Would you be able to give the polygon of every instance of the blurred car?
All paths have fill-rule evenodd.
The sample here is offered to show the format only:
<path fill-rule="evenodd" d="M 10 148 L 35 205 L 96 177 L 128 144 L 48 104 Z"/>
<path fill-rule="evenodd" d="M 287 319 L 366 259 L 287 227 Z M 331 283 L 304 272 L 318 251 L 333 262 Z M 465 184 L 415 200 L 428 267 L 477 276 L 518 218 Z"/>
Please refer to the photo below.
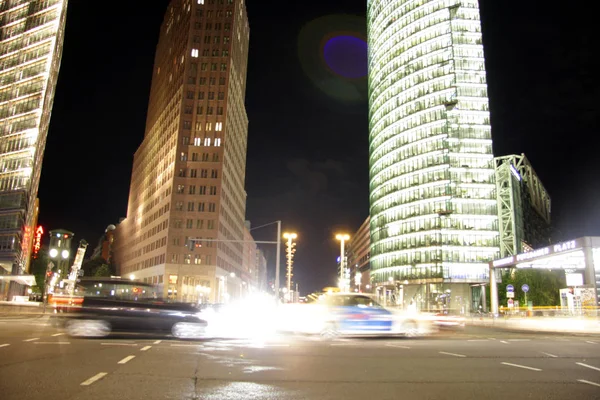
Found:
<path fill-rule="evenodd" d="M 466 320 L 464 316 L 460 315 L 446 313 L 442 312 L 443 313 L 438 313 L 432 316 L 432 323 L 439 328 L 444 329 L 448 329 L 452 328 L 456 329 L 460 329 L 465 327 L 465 322 Z"/>
<path fill-rule="evenodd" d="M 412 337 L 427 332 L 428 321 L 417 316 L 384 308 L 375 299 L 368 295 L 356 293 L 334 293 L 321 295 L 315 303 L 305 304 L 284 305 L 281 309 L 279 320 L 281 321 L 280 330 L 288 332 L 311 334 L 318 334 L 325 338 L 330 338 L 340 336 L 389 336 L 400 335 Z"/>
<path fill-rule="evenodd" d="M 98 278 L 94 279 L 82 278 L 77 284 L 72 301 L 66 302 L 75 306 L 62 306 L 61 313 L 55 315 L 70 336 L 79 337 L 104 337 L 114 332 L 170 334 L 178 338 L 200 338 L 204 336 L 207 323 L 198 316 L 199 310 L 192 305 L 185 303 L 168 303 L 160 300 L 158 288 L 150 284 L 117 278 Z"/>

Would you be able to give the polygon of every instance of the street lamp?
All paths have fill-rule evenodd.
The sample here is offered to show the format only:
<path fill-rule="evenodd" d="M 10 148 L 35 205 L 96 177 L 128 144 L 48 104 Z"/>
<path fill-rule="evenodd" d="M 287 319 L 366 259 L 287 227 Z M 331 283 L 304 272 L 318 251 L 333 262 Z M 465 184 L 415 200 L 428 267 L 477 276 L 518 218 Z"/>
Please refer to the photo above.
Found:
<path fill-rule="evenodd" d="M 345 286 L 344 271 L 345 273 L 345 249 L 344 251 L 345 241 L 350 240 L 350 236 L 347 234 L 337 234 L 336 239 L 340 241 L 340 276 L 339 285 L 341 292 Z"/>
<path fill-rule="evenodd" d="M 297 233 L 283 233 L 283 237 L 287 240 L 286 245 L 287 272 L 287 287 L 286 285 L 288 295 L 291 300 L 292 287 L 291 289 L 291 279 L 293 275 L 292 272 L 293 260 L 293 256 L 295 252 L 293 240 L 297 238 Z"/>

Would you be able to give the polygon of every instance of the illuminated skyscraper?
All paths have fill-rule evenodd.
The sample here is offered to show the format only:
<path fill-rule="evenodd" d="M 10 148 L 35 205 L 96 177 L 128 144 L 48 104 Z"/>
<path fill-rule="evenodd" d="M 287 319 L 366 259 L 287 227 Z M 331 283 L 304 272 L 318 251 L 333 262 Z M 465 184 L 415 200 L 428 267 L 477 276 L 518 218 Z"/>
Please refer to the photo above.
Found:
<path fill-rule="evenodd" d="M 487 277 L 487 262 L 499 256 L 498 222 L 494 167 L 481 27 L 477 0 L 369 0 L 367 10 L 369 53 L 371 260 L 373 281 L 393 292 L 400 282 L 409 282 L 403 293 L 420 308 L 440 307 L 452 297 L 451 307 L 478 307 L 481 289 L 468 289 L 472 284 L 484 282 Z"/>
<path fill-rule="evenodd" d="M 248 123 L 244 102 L 249 40 L 249 29 L 244 0 L 172 0 L 166 12 L 157 45 L 144 139 L 134 156 L 127 216 L 116 229 L 115 256 L 120 275 L 158 284 L 162 288 L 164 297 L 172 300 L 199 301 L 208 297 L 214 302 L 221 302 L 241 291 L 240 287 L 252 279 L 242 266 L 246 194 L 244 189 Z"/>
<path fill-rule="evenodd" d="M 27 271 L 34 230 L 37 195 L 44 151 L 61 58 L 67 7 L 67 0 L 24 1 L 20 0 L 5 0 L 0 3 L 0 274 L 24 275 Z M 0 283 L 0 297 L 6 294 L 7 286 Z"/>

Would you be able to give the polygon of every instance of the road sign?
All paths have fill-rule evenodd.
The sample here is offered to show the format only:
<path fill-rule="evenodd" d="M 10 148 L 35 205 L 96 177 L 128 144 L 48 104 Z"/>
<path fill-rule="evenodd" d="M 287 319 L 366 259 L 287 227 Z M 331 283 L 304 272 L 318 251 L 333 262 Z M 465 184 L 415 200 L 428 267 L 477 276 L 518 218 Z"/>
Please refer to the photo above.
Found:
<path fill-rule="evenodd" d="M 527 284 L 523 284 L 521 287 L 522 291 L 526 293 L 529 291 L 529 286 Z"/>
<path fill-rule="evenodd" d="M 510 284 L 506 286 L 506 291 L 509 292 L 514 292 L 514 286 Z"/>
<path fill-rule="evenodd" d="M 506 297 L 510 299 L 514 298 L 514 292 L 506 292 Z"/>
<path fill-rule="evenodd" d="M 508 299 L 508 307 L 512 307 L 514 306 L 514 302 L 513 299 Z"/>

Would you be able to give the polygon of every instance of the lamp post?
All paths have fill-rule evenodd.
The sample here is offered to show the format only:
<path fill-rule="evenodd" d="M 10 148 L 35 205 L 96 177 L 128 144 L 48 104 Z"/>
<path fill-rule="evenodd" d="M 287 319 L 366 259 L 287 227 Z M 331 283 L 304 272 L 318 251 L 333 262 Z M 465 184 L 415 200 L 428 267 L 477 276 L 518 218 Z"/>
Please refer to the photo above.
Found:
<path fill-rule="evenodd" d="M 345 269 L 345 242 L 351 238 L 348 234 L 337 234 L 336 239 L 340 241 L 340 268 L 339 287 L 342 292 L 345 287 L 345 279 L 344 275 Z"/>
<path fill-rule="evenodd" d="M 283 237 L 287 240 L 286 245 L 287 272 L 287 286 L 286 284 L 287 291 L 286 295 L 288 296 L 288 301 L 292 296 L 291 279 L 293 275 L 292 273 L 293 263 L 293 256 L 295 252 L 293 240 L 297 238 L 297 233 L 284 233 Z"/>

